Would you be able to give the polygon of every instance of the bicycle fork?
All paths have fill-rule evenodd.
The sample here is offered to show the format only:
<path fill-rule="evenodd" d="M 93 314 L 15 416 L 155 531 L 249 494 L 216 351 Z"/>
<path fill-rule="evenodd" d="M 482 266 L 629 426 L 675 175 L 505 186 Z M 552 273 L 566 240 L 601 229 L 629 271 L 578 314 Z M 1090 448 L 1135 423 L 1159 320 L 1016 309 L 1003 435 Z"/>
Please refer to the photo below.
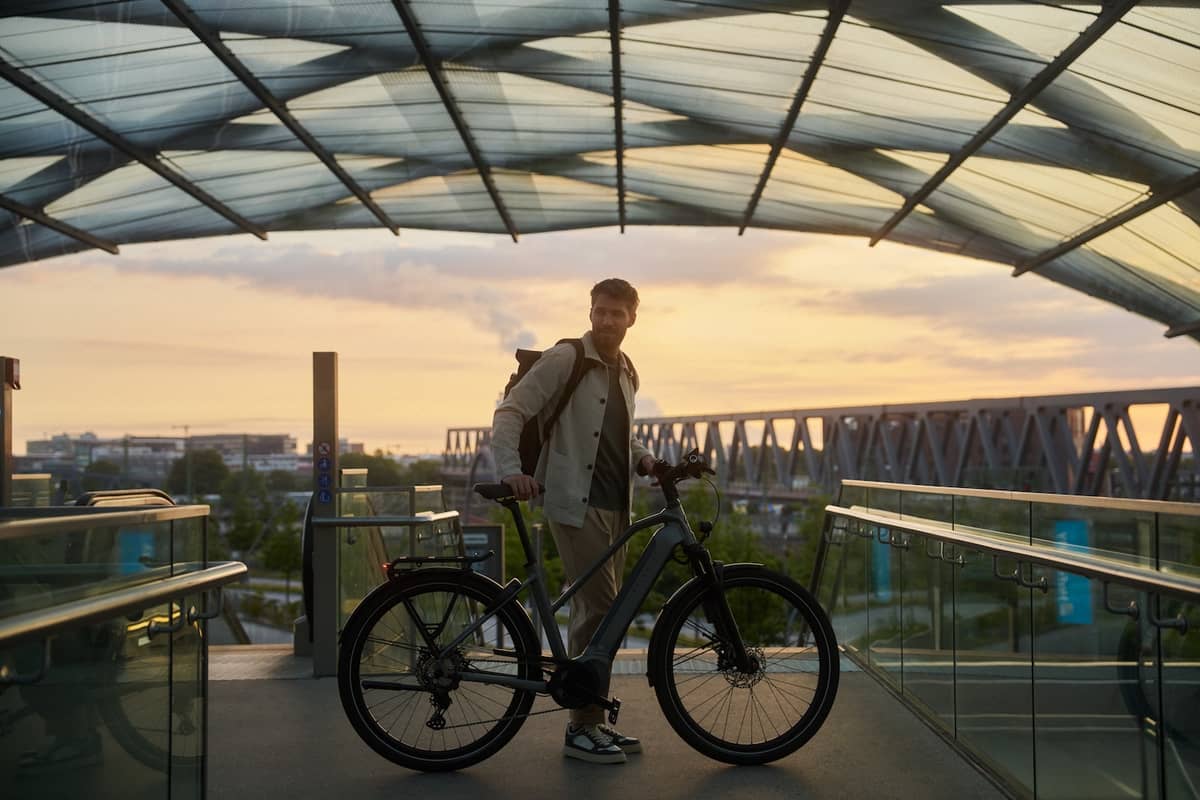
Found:
<path fill-rule="evenodd" d="M 706 585 L 702 603 L 707 617 L 714 627 L 718 640 L 718 668 L 723 670 L 732 667 L 745 674 L 755 672 L 757 667 L 743 640 L 724 592 L 723 575 L 724 565 L 720 562 L 714 562 L 708 550 L 700 543 L 682 546 L 692 564 L 694 572 Z"/>

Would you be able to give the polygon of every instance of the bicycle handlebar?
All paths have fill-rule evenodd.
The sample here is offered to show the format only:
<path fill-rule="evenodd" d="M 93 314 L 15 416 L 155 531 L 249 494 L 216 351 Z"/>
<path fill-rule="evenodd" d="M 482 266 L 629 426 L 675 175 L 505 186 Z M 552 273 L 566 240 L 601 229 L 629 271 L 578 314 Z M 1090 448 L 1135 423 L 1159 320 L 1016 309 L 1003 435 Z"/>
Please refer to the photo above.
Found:
<path fill-rule="evenodd" d="M 716 474 L 709 466 L 697 449 L 693 449 L 683 457 L 682 461 L 673 466 L 664 460 L 658 458 L 649 472 L 643 470 L 640 462 L 637 467 L 637 474 L 655 478 L 669 501 L 678 500 L 678 494 L 674 488 L 677 483 L 690 478 L 700 478 L 707 474 Z M 473 485 L 473 490 L 483 497 L 503 504 L 515 500 L 511 487 L 504 483 L 481 483 Z M 539 483 L 539 494 L 543 494 L 546 488 Z"/>

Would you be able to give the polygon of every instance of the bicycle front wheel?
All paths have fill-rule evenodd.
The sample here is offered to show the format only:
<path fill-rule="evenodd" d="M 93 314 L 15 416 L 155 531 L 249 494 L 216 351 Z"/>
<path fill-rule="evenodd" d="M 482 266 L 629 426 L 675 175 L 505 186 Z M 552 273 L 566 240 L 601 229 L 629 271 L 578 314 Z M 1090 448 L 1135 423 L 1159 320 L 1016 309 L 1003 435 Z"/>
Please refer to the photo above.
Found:
<path fill-rule="evenodd" d="M 339 660 L 338 681 L 342 704 L 355 730 L 376 752 L 405 767 L 428 771 L 456 770 L 483 760 L 496 752 L 517 733 L 534 700 L 534 692 L 504 685 L 462 680 L 463 671 L 529 679 L 540 678 L 539 648 L 527 615 L 514 601 L 506 604 L 454 648 L 446 647 L 465 631 L 472 630 L 495 600 L 500 588 L 472 572 L 431 571 L 413 573 L 372 593 L 355 611 L 343 632 Z"/>
<path fill-rule="evenodd" d="M 825 613 L 806 590 L 783 575 L 756 565 L 731 565 L 724 569 L 722 588 L 737 630 L 751 659 L 748 670 L 735 665 L 730 639 L 733 634 L 716 623 L 715 597 L 699 578 L 684 586 L 663 610 L 654 633 L 648 667 L 660 706 L 675 731 L 695 749 L 717 760 L 743 765 L 768 763 L 794 752 L 816 733 L 834 703 L 839 674 L 836 640 Z"/>

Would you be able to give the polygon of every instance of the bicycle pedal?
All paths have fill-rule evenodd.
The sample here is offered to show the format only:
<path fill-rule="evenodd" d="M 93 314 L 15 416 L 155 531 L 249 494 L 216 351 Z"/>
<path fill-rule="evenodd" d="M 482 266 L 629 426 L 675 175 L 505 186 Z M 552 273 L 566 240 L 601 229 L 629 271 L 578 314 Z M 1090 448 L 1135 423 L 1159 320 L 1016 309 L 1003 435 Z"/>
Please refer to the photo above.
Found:
<path fill-rule="evenodd" d="M 619 698 L 613 698 L 609 701 L 608 716 L 607 714 L 608 724 L 613 725 L 617 723 L 621 702 Z"/>

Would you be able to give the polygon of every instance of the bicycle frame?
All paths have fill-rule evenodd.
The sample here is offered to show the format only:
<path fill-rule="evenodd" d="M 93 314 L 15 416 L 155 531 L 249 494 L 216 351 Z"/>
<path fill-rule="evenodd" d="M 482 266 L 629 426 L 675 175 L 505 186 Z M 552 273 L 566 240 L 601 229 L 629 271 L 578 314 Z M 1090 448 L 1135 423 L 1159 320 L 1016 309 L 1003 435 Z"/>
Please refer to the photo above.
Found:
<path fill-rule="evenodd" d="M 504 605 L 528 588 L 538 611 L 539 625 L 546 635 L 552 654 L 550 660 L 557 665 L 588 662 L 602 669 L 603 683 L 606 687 L 612 660 L 629 626 L 678 546 L 688 547 L 698 543 L 681 506 L 673 504 L 663 510 L 635 522 L 551 605 L 519 508 L 512 508 L 516 501 L 504 503 L 513 513 L 527 558 L 528 577 L 523 581 L 513 580 L 508 583 L 492 608 L 444 647 L 442 653 L 451 651 L 472 636 Z M 645 549 L 583 653 L 570 659 L 555 620 L 555 613 L 622 547 L 637 533 L 657 525 L 663 526 L 652 535 Z M 547 688 L 547 681 L 533 681 L 490 672 L 463 670 L 458 674 L 462 681 L 504 685 L 544 693 Z"/>

